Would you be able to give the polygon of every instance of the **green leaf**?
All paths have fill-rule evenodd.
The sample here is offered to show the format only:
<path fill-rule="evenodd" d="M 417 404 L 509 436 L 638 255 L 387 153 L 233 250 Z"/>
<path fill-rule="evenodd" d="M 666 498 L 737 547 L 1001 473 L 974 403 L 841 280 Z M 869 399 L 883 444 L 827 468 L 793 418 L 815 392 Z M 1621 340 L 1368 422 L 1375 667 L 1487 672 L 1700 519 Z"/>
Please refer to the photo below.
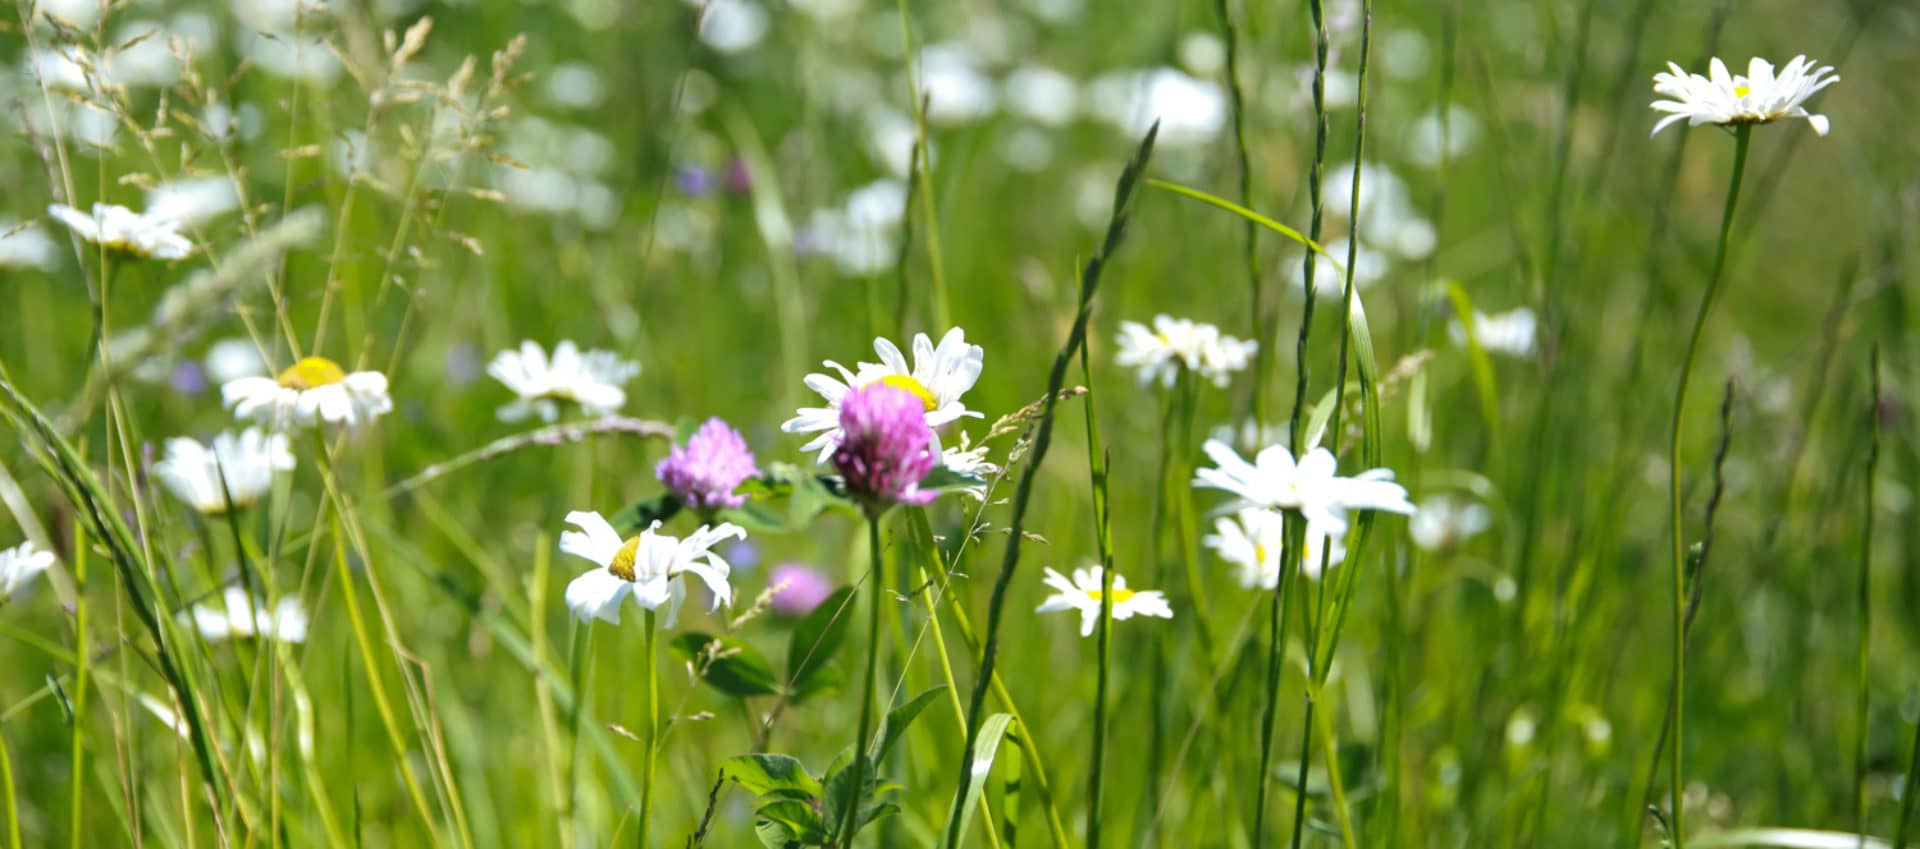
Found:
<path fill-rule="evenodd" d="M 935 490 L 966 487 L 983 486 L 988 481 L 976 475 L 962 474 L 954 471 L 945 466 L 940 466 L 933 469 L 919 484 L 922 490 Z"/>
<path fill-rule="evenodd" d="M 720 521 L 732 522 L 752 532 L 777 534 L 788 533 L 797 530 L 788 519 L 773 509 L 763 500 L 750 498 L 739 507 L 722 509 L 715 514 Z"/>
<path fill-rule="evenodd" d="M 1336 269 L 1343 268 L 1340 259 L 1332 256 L 1319 245 L 1296 230 L 1243 206 L 1196 189 L 1148 177 L 1146 183 L 1151 186 L 1176 193 L 1228 211 L 1292 240 L 1325 257 L 1335 265 Z"/>
<path fill-rule="evenodd" d="M 1498 398 L 1493 368 L 1489 356 L 1480 344 L 1475 331 L 1474 310 L 1470 297 L 1457 282 L 1448 282 L 1447 293 L 1457 317 L 1463 325 L 1472 374 L 1481 405 L 1482 417 L 1497 444 L 1499 429 Z"/>
<path fill-rule="evenodd" d="M 719 773 L 723 779 L 732 780 L 759 797 L 781 791 L 796 791 L 817 798 L 822 790 L 820 783 L 807 772 L 799 760 L 790 756 L 777 754 L 746 754 L 727 759 L 720 764 Z"/>
<path fill-rule="evenodd" d="M 845 494 L 836 478 L 830 487 L 827 477 L 807 476 L 795 480 L 789 503 L 789 520 L 796 529 L 806 527 L 822 513 L 833 510 L 854 514 L 860 513 L 860 506 Z"/>
<path fill-rule="evenodd" d="M 829 839 L 824 822 L 818 812 L 808 802 L 789 800 L 780 800 L 761 806 L 756 812 L 756 832 L 761 831 L 763 824 L 777 825 L 780 829 L 768 829 L 773 833 L 778 834 L 783 832 L 801 845 L 822 845 Z"/>
<path fill-rule="evenodd" d="M 672 493 L 668 492 L 632 504 L 614 514 L 609 520 L 616 530 L 626 534 L 635 533 L 650 526 L 655 521 L 664 521 L 673 517 L 682 509 L 682 505 Z"/>
<path fill-rule="evenodd" d="M 802 619 L 790 638 L 787 663 L 787 686 L 791 697 L 796 703 L 807 697 L 839 686 L 840 678 L 830 663 L 844 642 L 855 612 L 851 603 L 853 587 L 842 587 L 831 594 Z"/>
<path fill-rule="evenodd" d="M 802 849 L 806 844 L 802 843 L 792 829 L 783 823 L 771 820 L 755 820 L 755 833 L 761 844 L 768 849 Z"/>
<path fill-rule="evenodd" d="M 890 711 L 883 720 L 876 738 L 877 744 L 874 757 L 876 761 L 885 761 L 889 752 L 913 721 L 918 717 L 937 695 L 946 690 L 946 685 L 938 685 L 923 692 Z"/>
<path fill-rule="evenodd" d="M 957 845 L 966 845 L 966 837 L 992 768 L 1001 740 L 1010 735 L 1013 718 L 1010 713 L 997 713 L 989 716 L 981 725 L 972 755 L 971 767 L 973 777 L 959 812 L 959 839 Z"/>
<path fill-rule="evenodd" d="M 701 681 L 726 694 L 741 698 L 779 693 L 771 666 L 763 655 L 742 641 L 731 637 L 717 637 L 690 631 L 676 637 L 669 643 L 675 654 L 692 663 L 700 664 L 703 651 L 712 643 L 719 643 L 718 658 L 707 664 Z"/>

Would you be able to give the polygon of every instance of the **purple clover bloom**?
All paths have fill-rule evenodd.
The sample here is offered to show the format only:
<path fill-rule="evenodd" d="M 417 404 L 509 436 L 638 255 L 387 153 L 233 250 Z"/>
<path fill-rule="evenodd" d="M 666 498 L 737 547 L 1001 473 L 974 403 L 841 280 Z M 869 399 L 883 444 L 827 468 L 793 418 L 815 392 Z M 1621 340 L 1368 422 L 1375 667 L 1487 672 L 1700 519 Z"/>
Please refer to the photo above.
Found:
<path fill-rule="evenodd" d="M 919 484 L 938 463 L 932 430 L 925 422 L 925 404 L 912 393 L 883 383 L 875 383 L 849 391 L 842 400 L 839 420 L 843 435 L 831 461 L 845 480 L 848 490 L 865 504 L 870 515 L 877 515 L 895 503 L 918 505 L 932 501 L 938 493 L 919 489 Z"/>
<path fill-rule="evenodd" d="M 817 607 L 833 593 L 834 588 L 830 580 L 820 572 L 803 563 L 784 563 L 775 567 L 768 576 L 768 586 L 786 585 L 776 592 L 771 601 L 772 608 L 781 615 L 797 617 L 806 615 Z"/>
<path fill-rule="evenodd" d="M 758 473 L 754 458 L 742 436 L 718 417 L 707 420 L 683 445 L 676 445 L 656 467 L 657 477 L 682 503 L 697 510 L 740 507 L 746 499 L 734 491 L 742 482 Z"/>

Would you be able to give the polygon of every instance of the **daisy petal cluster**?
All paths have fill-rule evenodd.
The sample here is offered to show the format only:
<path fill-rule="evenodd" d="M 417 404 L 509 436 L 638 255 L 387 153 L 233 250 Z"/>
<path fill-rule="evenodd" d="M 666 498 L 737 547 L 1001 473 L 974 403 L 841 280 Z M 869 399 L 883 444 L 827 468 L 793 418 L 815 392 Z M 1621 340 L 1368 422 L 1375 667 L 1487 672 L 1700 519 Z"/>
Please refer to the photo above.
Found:
<path fill-rule="evenodd" d="M 673 445 L 668 456 L 656 465 L 656 475 L 681 503 L 699 510 L 740 507 L 746 498 L 734 491 L 744 481 L 758 473 L 754 457 L 743 437 L 723 420 L 711 417 L 682 445 Z"/>
<path fill-rule="evenodd" d="M 10 597 L 55 563 L 54 553 L 38 550 L 29 540 L 10 549 L 0 550 L 0 602 Z"/>
<path fill-rule="evenodd" d="M 923 401 L 910 392 L 881 382 L 854 389 L 843 395 L 839 417 L 840 441 L 832 456 L 833 466 L 844 478 L 848 491 L 865 504 L 869 513 L 876 515 L 896 503 L 915 505 L 929 503 L 938 493 L 918 486 L 937 465 L 940 457 L 932 428 L 925 422 Z"/>
<path fill-rule="evenodd" d="M 273 605 L 237 586 L 230 586 L 223 592 L 221 602 L 197 605 L 180 615 L 182 623 L 191 625 L 208 642 L 255 638 L 300 644 L 306 640 L 309 623 L 308 615 L 296 597 L 288 596 Z"/>
<path fill-rule="evenodd" d="M 1099 564 L 1075 570 L 1071 579 L 1051 568 L 1046 569 L 1045 583 L 1057 592 L 1047 598 L 1036 608 L 1036 612 L 1080 611 L 1081 617 L 1081 633 L 1083 637 L 1092 635 L 1101 616 L 1104 570 Z M 1172 618 L 1173 613 L 1161 591 L 1138 591 L 1128 588 L 1124 577 L 1116 573 L 1112 580 L 1111 616 L 1117 621 L 1139 616 Z"/>
<path fill-rule="evenodd" d="M 253 426 L 239 433 L 221 432 L 209 446 L 191 438 L 173 438 L 166 441 L 166 457 L 152 466 L 155 476 L 177 497 L 204 515 L 218 515 L 254 504 L 271 488 L 276 472 L 291 470 L 295 464 L 285 434 L 269 434 Z"/>
<path fill-rule="evenodd" d="M 1204 544 L 1215 551 L 1220 558 L 1233 566 L 1235 579 L 1243 588 L 1271 590 L 1278 586 L 1285 540 L 1285 522 L 1283 513 L 1264 508 L 1248 507 L 1240 510 L 1232 518 L 1222 517 L 1215 522 L 1216 533 L 1202 539 Z M 1323 565 L 1330 567 L 1344 561 L 1345 548 L 1339 536 L 1326 533 L 1324 529 L 1310 526 L 1306 530 L 1306 544 L 1301 561 L 1302 571 L 1310 578 L 1319 578 Z"/>
<path fill-rule="evenodd" d="M 730 564 L 711 548 L 726 539 L 745 539 L 745 529 L 731 523 L 700 527 L 684 539 L 659 533 L 658 521 L 636 536 L 624 539 L 597 511 L 573 511 L 565 519 L 581 530 L 562 532 L 559 543 L 561 550 L 597 565 L 568 584 L 565 594 L 567 606 L 583 624 L 597 618 L 618 626 L 622 604 L 630 598 L 644 609 L 653 610 L 666 606 L 666 628 L 674 627 L 679 609 L 686 595 L 685 575 L 693 574 L 711 590 L 714 609 L 731 603 Z"/>
<path fill-rule="evenodd" d="M 1220 387 L 1226 386 L 1232 374 L 1245 369 L 1258 349 L 1258 342 L 1226 336 L 1216 326 L 1161 314 L 1155 317 L 1151 329 L 1136 322 L 1122 321 L 1117 339 L 1119 349 L 1115 361 L 1121 365 L 1136 368 L 1141 385 L 1157 382 L 1170 388 L 1183 369 L 1200 375 Z"/>
<path fill-rule="evenodd" d="M 134 257 L 168 260 L 182 259 L 192 252 L 193 244 L 179 233 L 180 221 L 162 216 L 138 213 L 126 207 L 114 204 L 95 203 L 90 213 L 62 204 L 51 204 L 47 214 L 71 229 L 84 240 Z"/>
<path fill-rule="evenodd" d="M 1787 118 L 1805 118 L 1818 135 L 1826 135 L 1831 127 L 1826 116 L 1808 112 L 1802 104 L 1813 95 L 1840 79 L 1831 66 L 1820 66 L 1803 56 L 1797 56 L 1777 71 L 1770 62 L 1757 57 L 1750 60 L 1746 75 L 1733 75 L 1717 56 L 1710 61 L 1709 75 L 1690 74 L 1677 64 L 1669 62 L 1669 70 L 1654 75 L 1654 92 L 1668 99 L 1653 101 L 1652 109 L 1669 114 L 1652 129 L 1652 135 L 1683 119 L 1692 127 L 1704 124 L 1729 125 L 1764 124 Z"/>
<path fill-rule="evenodd" d="M 1416 511 L 1404 488 L 1394 481 L 1392 471 L 1384 468 L 1369 470 L 1353 477 L 1338 477 L 1334 454 L 1321 446 L 1311 450 L 1297 462 L 1284 446 L 1275 445 L 1262 449 L 1251 464 L 1229 445 L 1216 440 L 1207 440 L 1202 449 L 1217 467 L 1197 470 L 1194 486 L 1220 489 L 1239 496 L 1241 504 L 1279 510 L 1294 509 L 1329 535 L 1343 535 L 1348 528 L 1347 513 L 1354 510 L 1376 510 L 1411 515 Z"/>
<path fill-rule="evenodd" d="M 496 411 L 500 421 L 514 422 L 537 416 L 549 423 L 557 420 L 562 402 L 575 403 L 588 416 L 602 416 L 614 413 L 625 403 L 626 395 L 623 385 L 640 372 L 639 364 L 604 350 L 581 351 L 571 340 L 563 340 L 554 347 L 551 357 L 536 342 L 522 341 L 520 348 L 500 351 L 487 366 L 486 372 L 514 392 L 518 399 Z"/>
<path fill-rule="evenodd" d="M 393 408 L 384 374 L 370 371 L 347 372 L 337 363 L 324 357 L 310 356 L 300 360 L 274 378 L 248 377 L 230 381 L 222 387 L 223 402 L 241 419 L 251 418 L 272 429 L 284 431 L 321 422 L 356 426 L 368 424 Z"/>
<path fill-rule="evenodd" d="M 830 360 L 823 363 L 839 374 L 839 378 L 820 373 L 808 374 L 804 383 L 824 398 L 828 406 L 798 409 L 797 415 L 780 425 L 783 432 L 818 434 L 801 448 L 817 453 L 817 462 L 825 463 L 833 455 L 842 437 L 840 408 L 847 395 L 855 389 L 880 383 L 910 394 L 922 404 L 925 425 L 936 429 L 964 417 L 983 417 L 965 406 L 960 399 L 978 380 L 983 369 L 984 349 L 966 342 L 963 329 L 956 327 L 948 331 L 936 346 L 927 334 L 916 334 L 912 342 L 913 360 L 911 367 L 898 347 L 886 338 L 875 338 L 874 349 L 881 363 L 858 363 L 854 370 Z"/>

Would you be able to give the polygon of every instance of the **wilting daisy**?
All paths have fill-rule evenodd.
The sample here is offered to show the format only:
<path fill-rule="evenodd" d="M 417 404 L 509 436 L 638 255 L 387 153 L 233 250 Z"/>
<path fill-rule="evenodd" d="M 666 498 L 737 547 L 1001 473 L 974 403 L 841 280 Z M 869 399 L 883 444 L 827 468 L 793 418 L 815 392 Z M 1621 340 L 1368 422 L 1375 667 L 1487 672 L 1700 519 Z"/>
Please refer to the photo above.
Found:
<path fill-rule="evenodd" d="M 983 369 L 984 349 L 966 342 L 963 329 L 956 327 L 947 332 L 936 347 L 924 332 L 913 338 L 913 363 L 910 368 L 901 351 L 889 339 L 875 338 L 874 349 L 882 363 L 859 363 L 853 371 L 829 359 L 824 364 L 839 373 L 840 379 L 818 373 L 807 375 L 805 384 L 826 399 L 827 407 L 799 408 L 796 416 L 783 423 L 780 428 L 787 433 L 819 433 L 801 449 L 817 452 L 817 461 L 824 463 L 831 457 L 842 436 L 839 411 L 843 400 L 850 390 L 879 383 L 910 393 L 923 404 L 925 424 L 934 429 L 966 416 L 982 417 L 962 404 L 960 397 L 976 383 Z"/>
<path fill-rule="evenodd" d="M 1203 543 L 1216 551 L 1219 557 L 1234 566 L 1234 578 L 1243 588 L 1272 590 L 1277 587 L 1281 571 L 1285 535 L 1283 514 L 1269 509 L 1251 507 L 1240 510 L 1233 518 L 1223 517 L 1216 521 L 1216 534 L 1205 537 Z M 1301 563 L 1302 572 L 1312 579 L 1321 573 L 1323 552 L 1326 566 L 1336 565 L 1344 560 L 1345 550 L 1339 537 L 1328 534 L 1322 529 L 1309 526 Z"/>
<path fill-rule="evenodd" d="M 223 514 L 234 508 L 244 508 L 258 501 L 272 486 L 275 473 L 292 469 L 295 463 L 284 434 L 269 434 L 250 426 L 236 436 L 233 432 L 220 432 L 210 447 L 190 438 L 172 438 L 166 442 L 166 457 L 153 465 L 153 473 L 176 496 L 207 516 Z"/>
<path fill-rule="evenodd" d="M 1830 125 L 1826 116 L 1809 113 L 1802 105 L 1809 97 L 1840 79 L 1831 66 L 1820 66 L 1803 56 L 1797 56 L 1777 72 L 1770 63 L 1757 57 L 1751 59 L 1747 75 L 1732 75 L 1718 57 L 1711 59 L 1708 76 L 1688 73 L 1676 63 L 1669 63 L 1669 71 L 1655 74 L 1655 93 L 1671 99 L 1653 101 L 1652 109 L 1669 114 L 1655 125 L 1652 135 L 1677 121 L 1686 120 L 1690 126 L 1762 124 L 1788 118 L 1805 118 L 1818 135 L 1826 135 Z"/>
<path fill-rule="evenodd" d="M 639 373 L 640 366 L 609 351 L 597 350 L 582 351 L 569 339 L 555 345 L 551 358 L 536 342 L 523 341 L 519 349 L 500 351 L 487 367 L 487 373 L 505 385 L 519 397 L 516 401 L 500 408 L 497 413 L 500 421 L 515 422 L 536 415 L 548 423 L 557 420 L 561 401 L 575 403 L 589 416 L 603 416 L 616 412 L 627 398 L 623 385 Z"/>
<path fill-rule="evenodd" d="M 192 250 L 193 244 L 179 233 L 180 222 L 159 216 L 137 213 L 126 207 L 113 204 L 95 203 L 90 214 L 63 204 L 53 204 L 48 207 L 49 215 L 70 228 L 83 239 L 135 257 L 176 260 L 186 257 Z"/>
<path fill-rule="evenodd" d="M 1451 547 L 1491 527 L 1492 513 L 1485 505 L 1475 502 L 1467 502 L 1443 495 L 1423 500 L 1418 511 L 1409 521 L 1408 532 L 1414 544 L 1425 550 L 1439 550 Z"/>
<path fill-rule="evenodd" d="M 684 575 L 690 573 L 705 583 L 714 596 L 713 608 L 731 603 L 730 565 L 711 548 L 725 539 L 745 539 L 745 530 L 731 523 L 702 527 L 683 539 L 658 533 L 659 521 L 637 535 L 623 540 L 610 524 L 596 511 L 573 511 L 565 519 L 582 530 L 562 532 L 559 543 L 562 550 L 598 565 L 569 583 L 565 593 L 566 604 L 583 624 L 597 618 L 618 625 L 622 603 L 631 598 L 644 609 L 654 610 L 666 605 L 666 627 L 673 627 L 686 592 Z"/>
<path fill-rule="evenodd" d="M 0 550 L 0 602 L 9 598 L 40 574 L 53 565 L 55 558 L 54 553 L 39 550 L 28 540 L 10 549 Z"/>
<path fill-rule="evenodd" d="M 251 418 L 272 429 L 281 430 L 310 425 L 318 421 L 356 426 L 367 424 L 392 409 L 387 378 L 378 372 L 365 371 L 349 373 L 331 359 L 310 355 L 298 361 L 275 378 L 249 377 L 228 382 L 222 388 L 223 401 L 239 418 Z"/>
<path fill-rule="evenodd" d="M 1536 352 L 1537 319 L 1531 308 L 1519 307 L 1503 313 L 1485 314 L 1476 310 L 1473 314 L 1474 339 L 1483 350 L 1516 356 L 1530 356 Z M 1455 344 L 1464 345 L 1467 340 L 1464 324 L 1454 317 L 1449 323 L 1449 336 Z"/>
<path fill-rule="evenodd" d="M 1141 385 L 1157 381 L 1170 388 L 1183 368 L 1209 379 L 1216 386 L 1226 386 L 1232 374 L 1245 369 L 1258 349 L 1258 342 L 1238 339 L 1222 333 L 1217 326 L 1162 314 L 1154 317 L 1152 329 L 1132 321 L 1121 321 L 1116 362 L 1137 369 Z"/>
<path fill-rule="evenodd" d="M 1337 476 L 1335 455 L 1323 447 L 1315 447 L 1297 462 L 1284 446 L 1274 445 L 1261 450 L 1250 464 L 1229 445 L 1209 439 L 1202 449 L 1218 468 L 1198 469 L 1194 485 L 1224 490 L 1239 496 L 1246 505 L 1277 509 L 1297 509 L 1307 520 L 1310 527 L 1321 527 L 1327 535 L 1340 535 L 1346 532 L 1348 510 L 1379 510 L 1411 515 L 1416 511 L 1404 488 L 1393 481 L 1393 471 L 1384 468 L 1372 469 L 1350 478 Z"/>
<path fill-rule="evenodd" d="M 179 616 L 182 622 L 193 626 L 200 635 L 209 642 L 255 638 L 294 643 L 304 642 L 308 633 L 309 617 L 296 596 L 285 596 L 273 605 L 237 586 L 230 586 L 223 592 L 221 602 L 197 605 Z"/>
<path fill-rule="evenodd" d="M 1101 615 L 1103 585 L 1103 568 L 1097 564 L 1086 568 L 1075 569 L 1071 580 L 1052 568 L 1046 568 L 1045 584 L 1057 591 L 1036 608 L 1036 612 L 1050 612 L 1077 610 L 1081 612 L 1081 633 L 1082 637 L 1092 635 Z M 1137 615 L 1172 619 L 1173 613 L 1160 591 L 1138 591 L 1129 589 L 1123 576 L 1114 574 L 1112 587 L 1111 616 L 1117 622 Z"/>
<path fill-rule="evenodd" d="M 741 483 L 758 473 L 753 455 L 740 434 L 720 418 L 710 418 L 684 444 L 672 446 L 668 456 L 656 465 L 656 475 L 681 503 L 700 510 L 742 506 L 746 498 L 734 492 Z"/>

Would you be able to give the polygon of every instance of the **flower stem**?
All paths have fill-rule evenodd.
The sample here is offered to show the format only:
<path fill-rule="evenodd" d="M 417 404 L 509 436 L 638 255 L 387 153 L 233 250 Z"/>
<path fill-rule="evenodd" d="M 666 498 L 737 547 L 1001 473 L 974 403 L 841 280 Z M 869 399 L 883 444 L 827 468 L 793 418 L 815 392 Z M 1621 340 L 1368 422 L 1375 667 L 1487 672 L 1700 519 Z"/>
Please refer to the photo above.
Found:
<path fill-rule="evenodd" d="M 1107 701 L 1111 660 L 1112 599 L 1114 578 L 1110 562 L 1103 566 L 1100 617 L 1096 633 L 1099 660 L 1094 707 L 1094 734 L 1089 779 L 1086 849 L 1099 849 L 1101 838 L 1101 803 L 1105 749 L 1108 728 Z"/>
<path fill-rule="evenodd" d="M 658 631 L 656 610 L 646 610 L 645 616 L 644 653 L 647 684 L 648 713 L 645 738 L 646 742 L 641 789 L 641 808 L 639 820 L 640 847 L 650 847 L 653 800 L 659 733 L 659 688 L 657 646 Z"/>
<path fill-rule="evenodd" d="M 1857 731 L 1855 754 L 1854 799 L 1855 830 L 1860 836 L 1861 849 L 1865 848 L 1867 805 L 1866 791 L 1869 730 L 1869 647 L 1872 624 L 1871 565 L 1876 502 L 1874 484 L 1879 461 L 1881 432 L 1879 410 L 1880 396 L 1879 352 L 1877 345 L 1870 356 L 1870 403 L 1868 409 L 1870 436 L 1864 490 L 1864 512 L 1858 563 L 1857 603 L 1859 614 L 1856 653 L 1857 694 L 1854 717 Z M 1912 784 L 1903 786 L 1903 796 L 1912 794 Z"/>
<path fill-rule="evenodd" d="M 1685 661 L 1684 624 L 1686 601 L 1685 551 L 1680 489 L 1681 463 L 1680 444 L 1687 393 L 1705 321 L 1721 287 L 1731 228 L 1749 148 L 1751 125 L 1737 125 L 1734 130 L 1736 142 L 1735 158 L 1724 208 L 1713 267 L 1706 290 L 1695 315 L 1676 390 L 1670 438 L 1669 503 L 1672 534 L 1672 622 L 1673 628 L 1671 693 L 1670 774 L 1672 846 L 1676 849 L 1685 848 L 1684 821 L 1683 751 L 1684 679 Z"/>
<path fill-rule="evenodd" d="M 884 589 L 879 578 L 883 553 L 880 540 L 880 515 L 870 512 L 868 519 L 868 536 L 870 560 L 868 585 L 869 611 L 866 660 L 854 753 L 852 795 L 840 826 L 841 838 L 836 844 L 844 849 L 851 847 L 859 829 L 864 790 L 867 779 L 867 741 L 872 729 L 872 713 L 876 686 L 881 598 Z"/>

